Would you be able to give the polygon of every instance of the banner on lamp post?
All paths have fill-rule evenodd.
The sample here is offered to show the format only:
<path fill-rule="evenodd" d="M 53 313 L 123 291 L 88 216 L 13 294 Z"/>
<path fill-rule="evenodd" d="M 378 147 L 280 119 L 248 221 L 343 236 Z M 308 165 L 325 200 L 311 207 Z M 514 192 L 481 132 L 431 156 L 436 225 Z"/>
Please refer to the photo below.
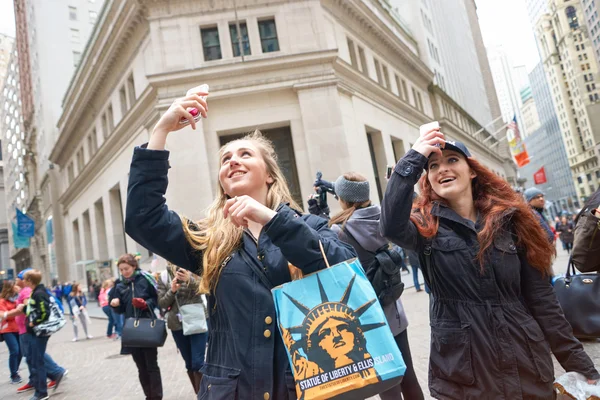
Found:
<path fill-rule="evenodd" d="M 16 210 L 17 230 L 20 236 L 29 238 L 34 236 L 35 229 L 35 225 L 34 220 L 25 214 L 17 208 Z"/>
<path fill-rule="evenodd" d="M 534 183 L 537 185 L 547 183 L 546 173 L 545 172 L 545 168 L 543 167 L 534 173 Z"/>

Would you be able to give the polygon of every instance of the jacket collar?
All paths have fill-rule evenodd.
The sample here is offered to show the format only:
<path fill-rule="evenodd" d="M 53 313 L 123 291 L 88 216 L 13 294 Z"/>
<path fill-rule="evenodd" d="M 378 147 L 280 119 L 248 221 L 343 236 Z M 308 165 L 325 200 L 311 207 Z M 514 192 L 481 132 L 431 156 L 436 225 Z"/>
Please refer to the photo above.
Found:
<path fill-rule="evenodd" d="M 478 211 L 477 221 L 478 222 L 474 223 L 462 217 L 449 207 L 439 202 L 434 202 L 431 212 L 432 215 L 437 217 L 446 219 L 459 224 L 466 227 L 476 233 L 478 233 L 477 228 L 482 225 L 481 216 Z M 505 215 L 507 218 L 511 216 L 516 212 L 516 208 L 512 207 L 505 211 Z"/>
<path fill-rule="evenodd" d="M 477 235 L 477 231 L 474 223 L 462 217 L 449 207 L 437 201 L 433 203 L 431 213 L 433 216 L 445 219 L 459 224 L 469 229 Z"/>

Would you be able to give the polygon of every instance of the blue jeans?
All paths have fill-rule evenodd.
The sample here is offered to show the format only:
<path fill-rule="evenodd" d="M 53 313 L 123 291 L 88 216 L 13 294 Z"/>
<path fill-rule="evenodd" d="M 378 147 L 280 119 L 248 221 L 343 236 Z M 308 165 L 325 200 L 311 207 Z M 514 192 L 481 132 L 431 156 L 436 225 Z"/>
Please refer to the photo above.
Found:
<path fill-rule="evenodd" d="M 30 351 L 31 365 L 35 366 L 36 373 L 34 381 L 35 393 L 38 397 L 43 397 L 47 396 L 47 373 L 44 358 L 49 337 L 50 336 L 38 336 L 32 335 L 32 339 L 30 345 Z"/>
<path fill-rule="evenodd" d="M 419 268 L 416 266 L 412 266 L 411 264 L 413 274 L 413 278 L 414 286 L 417 291 L 419 291 L 421 290 L 419 281 L 419 277 L 418 272 Z"/>
<path fill-rule="evenodd" d="M 202 366 L 203 366 L 208 333 L 203 333 L 186 336 L 183 334 L 183 330 L 172 331 L 173 338 L 185 362 L 186 368 L 189 371 L 199 371 Z"/>
<path fill-rule="evenodd" d="M 19 341 L 19 337 L 18 333 L 4 333 L 3 337 L 9 351 L 9 359 L 8 361 L 11 378 L 17 377 L 20 363 L 22 358 L 22 354 L 20 348 Z"/>
<path fill-rule="evenodd" d="M 111 307 L 111 313 L 113 318 L 113 322 L 115 327 L 115 331 L 118 336 L 121 337 L 122 333 L 123 325 L 123 314 L 120 314 L 115 311 Z"/>
<path fill-rule="evenodd" d="M 103 312 L 107 315 L 108 319 L 108 323 L 106 336 L 110 336 L 113 334 L 113 330 L 115 327 L 114 318 L 113 314 L 112 309 L 109 305 L 105 305 L 107 306 L 102 307 Z"/>
<path fill-rule="evenodd" d="M 28 383 L 33 386 L 35 386 L 37 368 L 35 364 L 32 363 L 31 349 L 31 345 L 34 335 L 32 334 L 26 333 L 20 335 L 21 352 L 26 361 L 30 374 Z M 61 374 L 65 372 L 65 369 L 56 364 L 56 363 L 46 352 L 43 357 L 44 364 L 47 377 L 52 380 L 56 380 Z"/>

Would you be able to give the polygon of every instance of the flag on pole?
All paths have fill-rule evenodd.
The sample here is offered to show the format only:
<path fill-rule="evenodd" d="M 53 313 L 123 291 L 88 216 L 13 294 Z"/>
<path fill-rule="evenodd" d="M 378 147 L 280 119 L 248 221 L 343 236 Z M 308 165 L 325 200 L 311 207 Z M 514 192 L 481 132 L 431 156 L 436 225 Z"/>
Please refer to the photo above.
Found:
<path fill-rule="evenodd" d="M 522 141 L 517 122 L 515 114 L 512 121 L 507 125 L 507 138 L 512 155 L 518 167 L 520 168 L 530 163 L 529 158 L 524 142 Z"/>
<path fill-rule="evenodd" d="M 534 182 L 536 185 L 541 184 L 547 183 L 546 173 L 545 172 L 545 168 L 543 167 L 534 173 Z"/>
<path fill-rule="evenodd" d="M 34 235 L 35 227 L 34 220 L 25 214 L 17 208 L 16 211 L 17 228 L 19 236 L 28 237 L 33 237 Z"/>
<path fill-rule="evenodd" d="M 19 235 L 17 225 L 15 222 L 12 222 L 13 239 L 14 245 L 16 249 L 25 248 L 29 248 L 30 246 L 30 241 L 29 237 L 26 237 Z"/>

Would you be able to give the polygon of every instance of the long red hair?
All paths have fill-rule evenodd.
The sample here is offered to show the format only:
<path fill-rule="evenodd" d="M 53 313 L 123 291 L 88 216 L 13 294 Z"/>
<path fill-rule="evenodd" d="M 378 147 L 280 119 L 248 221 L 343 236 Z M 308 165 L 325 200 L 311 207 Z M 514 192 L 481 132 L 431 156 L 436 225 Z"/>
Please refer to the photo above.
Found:
<path fill-rule="evenodd" d="M 508 183 L 478 162 L 472 158 L 466 158 L 467 163 L 473 172 L 477 175 L 472 182 L 472 191 L 475 209 L 479 212 L 484 228 L 477 234 L 480 248 L 477 258 L 479 264 L 483 267 L 486 252 L 492 245 L 496 235 L 510 227 L 517 237 L 516 244 L 519 248 L 523 249 L 529 264 L 543 273 L 549 273 L 555 249 L 549 242 L 538 221 L 520 194 L 514 191 Z M 421 193 L 415 201 L 411 215 L 411 219 L 423 237 L 430 238 L 436 235 L 439 227 L 439 219 L 431 214 L 434 201 L 445 203 L 433 190 L 428 178 L 429 174 L 425 173 L 420 180 Z"/>

